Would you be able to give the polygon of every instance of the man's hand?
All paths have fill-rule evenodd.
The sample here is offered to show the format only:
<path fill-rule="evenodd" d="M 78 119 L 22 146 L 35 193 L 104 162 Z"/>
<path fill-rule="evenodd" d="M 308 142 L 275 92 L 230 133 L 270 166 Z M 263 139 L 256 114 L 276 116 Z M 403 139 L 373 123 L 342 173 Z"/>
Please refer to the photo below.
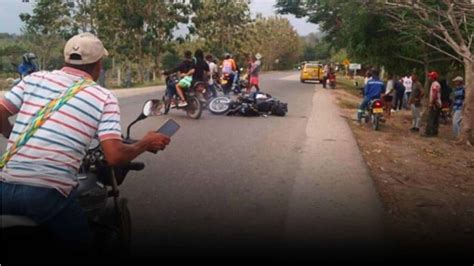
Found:
<path fill-rule="evenodd" d="M 143 137 L 142 141 L 143 141 L 148 144 L 147 145 L 147 151 L 155 153 L 160 150 L 164 150 L 166 146 L 170 143 L 170 138 L 162 134 L 154 132 L 155 131 L 150 131 Z"/>
<path fill-rule="evenodd" d="M 170 142 L 170 138 L 161 134 L 154 132 L 148 132 L 142 139 L 137 142 L 133 144 L 124 144 L 121 139 L 111 139 L 102 141 L 101 144 L 105 157 L 110 166 L 122 165 L 131 161 L 135 159 L 139 155 L 146 151 L 155 153 L 159 150 L 163 150 Z"/>
<path fill-rule="evenodd" d="M 0 130 L 3 136 L 8 139 L 12 130 L 13 127 L 9 121 L 9 119 L 8 118 L 13 115 L 2 105 L 0 105 Z"/>

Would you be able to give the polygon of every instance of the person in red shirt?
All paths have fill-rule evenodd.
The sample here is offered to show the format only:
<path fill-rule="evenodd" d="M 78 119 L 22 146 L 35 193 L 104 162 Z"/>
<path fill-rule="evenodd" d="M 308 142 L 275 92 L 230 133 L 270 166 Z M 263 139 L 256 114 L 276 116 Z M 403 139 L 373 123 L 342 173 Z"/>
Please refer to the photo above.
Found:
<path fill-rule="evenodd" d="M 433 71 L 427 74 L 431 82 L 431 85 L 429 93 L 429 105 L 428 122 L 424 136 L 429 137 L 434 137 L 438 135 L 439 121 L 440 114 L 442 105 L 441 98 L 441 86 L 439 82 L 438 83 L 439 76 L 438 72 Z"/>

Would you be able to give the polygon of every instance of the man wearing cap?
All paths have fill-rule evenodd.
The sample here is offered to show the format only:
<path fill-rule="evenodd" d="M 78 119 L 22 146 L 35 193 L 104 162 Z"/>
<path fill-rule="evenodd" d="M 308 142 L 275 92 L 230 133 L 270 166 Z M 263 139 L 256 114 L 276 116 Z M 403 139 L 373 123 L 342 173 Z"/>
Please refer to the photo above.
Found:
<path fill-rule="evenodd" d="M 453 116 L 453 131 L 454 137 L 458 137 L 460 133 L 461 129 L 462 114 L 462 110 L 465 97 L 465 89 L 463 85 L 464 81 L 462 77 L 458 76 L 453 81 L 456 87 L 454 90 Z"/>
<path fill-rule="evenodd" d="M 9 91 L 0 102 L 1 131 L 4 136 L 9 137 L 7 151 L 2 158 L 0 176 L 2 203 L 2 215 L 16 215 L 28 217 L 49 230 L 57 239 L 73 244 L 84 244 L 91 240 L 91 236 L 85 214 L 76 200 L 77 192 L 77 175 L 81 162 L 93 138 L 99 139 L 107 161 L 111 165 L 119 165 L 130 161 L 145 151 L 156 151 L 164 148 L 169 142 L 169 138 L 153 132 L 146 134 L 143 139 L 132 145 L 122 144 L 119 107 L 116 97 L 108 90 L 95 83 L 99 76 L 103 57 L 108 54 L 101 41 L 89 32 L 73 36 L 66 44 L 64 50 L 65 67 L 59 70 L 36 72 L 26 77 Z M 54 106 L 58 108 L 38 120 L 45 107 L 49 107 L 54 100 L 60 100 Z M 16 114 L 17 118 L 12 128 L 7 118 Z M 21 145 L 19 139 L 27 140 Z M 28 130 L 35 126 L 35 131 Z M 31 133 L 26 137 L 25 132 Z M 68 100 L 63 96 L 68 95 Z"/>
<path fill-rule="evenodd" d="M 433 71 L 428 73 L 428 77 L 432 83 L 431 84 L 429 96 L 429 105 L 428 122 L 424 136 L 429 137 L 433 137 L 438 135 L 439 122 L 439 118 L 442 105 L 441 98 L 441 86 L 438 80 L 439 76 L 437 72 Z"/>

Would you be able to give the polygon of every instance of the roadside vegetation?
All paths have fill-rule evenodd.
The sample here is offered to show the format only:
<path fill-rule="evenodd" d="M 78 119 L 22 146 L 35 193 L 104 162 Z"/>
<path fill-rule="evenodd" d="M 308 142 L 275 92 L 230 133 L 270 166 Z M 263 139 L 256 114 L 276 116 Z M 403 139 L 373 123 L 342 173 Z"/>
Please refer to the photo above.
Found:
<path fill-rule="evenodd" d="M 80 32 L 93 32 L 101 38 L 110 55 L 104 62 L 105 79 L 107 87 L 139 86 L 149 84 L 160 84 L 160 71 L 176 65 L 182 57 L 185 50 L 203 49 L 205 53 L 213 54 L 215 58 L 221 59 L 226 52 L 231 53 L 241 67 L 246 67 L 248 57 L 257 53 L 263 55 L 263 70 L 279 70 L 292 68 L 293 65 L 302 60 L 303 42 L 287 19 L 278 17 L 251 16 L 247 1 L 214 0 L 194 1 L 158 1 L 150 0 L 124 1 L 117 0 L 101 1 L 81 1 L 39 0 L 24 4 L 34 5 L 32 13 L 19 15 L 24 24 L 21 35 L 0 34 L 0 84 L 4 90 L 6 86 L 5 78 L 16 77 L 16 68 L 21 62 L 21 56 L 26 52 L 32 52 L 37 55 L 40 69 L 52 70 L 61 67 L 63 63 L 62 48 L 68 38 Z"/>
<path fill-rule="evenodd" d="M 325 0 L 311 1 L 301 1 L 277 0 L 277 8 L 281 14 L 293 14 L 298 17 L 304 17 L 319 26 L 325 34 L 324 40 L 330 43 L 334 51 L 343 51 L 347 53 L 347 57 L 352 62 L 360 63 L 369 68 L 373 67 L 382 68 L 387 72 L 402 76 L 414 72 L 424 79 L 426 88 L 429 84 L 425 77 L 427 72 L 435 70 L 441 74 L 441 78 L 449 81 L 459 75 L 463 76 L 466 82 L 466 97 L 463 115 L 463 131 L 458 142 L 470 144 L 474 144 L 474 3 L 470 0 L 413 1 L 409 0 L 385 1 L 368 1 L 364 0 L 346 1 Z M 336 61 L 339 65 L 343 61 Z"/>

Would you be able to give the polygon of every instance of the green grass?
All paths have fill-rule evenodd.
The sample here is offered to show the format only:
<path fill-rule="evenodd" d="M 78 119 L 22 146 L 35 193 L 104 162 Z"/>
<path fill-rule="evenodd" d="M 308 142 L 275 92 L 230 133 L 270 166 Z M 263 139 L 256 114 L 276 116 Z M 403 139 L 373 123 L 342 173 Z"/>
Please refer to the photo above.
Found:
<path fill-rule="evenodd" d="M 364 79 L 360 77 L 356 77 L 356 79 L 355 80 L 342 76 L 338 76 L 337 79 L 337 84 L 342 88 L 353 95 L 360 96 L 360 92 L 359 87 L 360 89 L 363 85 Z M 358 86 L 356 87 L 354 83 L 355 83 L 356 80 L 358 82 Z"/>

